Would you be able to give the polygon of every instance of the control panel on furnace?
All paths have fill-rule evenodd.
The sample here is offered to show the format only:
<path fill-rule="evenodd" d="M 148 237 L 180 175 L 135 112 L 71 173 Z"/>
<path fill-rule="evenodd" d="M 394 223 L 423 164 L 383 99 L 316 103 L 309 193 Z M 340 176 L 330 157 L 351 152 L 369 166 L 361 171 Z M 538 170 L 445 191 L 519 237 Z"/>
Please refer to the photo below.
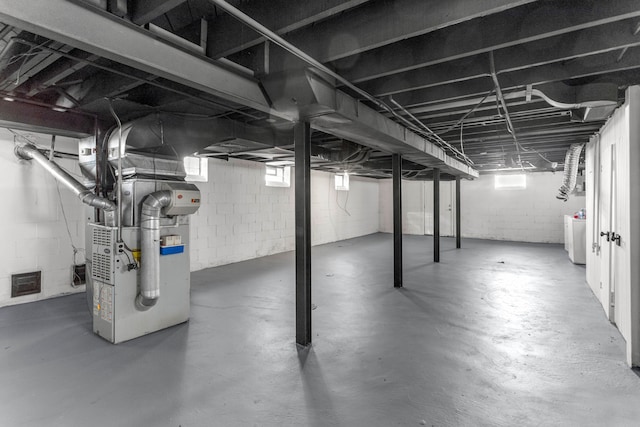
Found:
<path fill-rule="evenodd" d="M 163 210 L 166 215 L 190 215 L 195 213 L 200 208 L 200 192 L 196 190 L 171 190 L 172 195 L 170 204 Z"/>

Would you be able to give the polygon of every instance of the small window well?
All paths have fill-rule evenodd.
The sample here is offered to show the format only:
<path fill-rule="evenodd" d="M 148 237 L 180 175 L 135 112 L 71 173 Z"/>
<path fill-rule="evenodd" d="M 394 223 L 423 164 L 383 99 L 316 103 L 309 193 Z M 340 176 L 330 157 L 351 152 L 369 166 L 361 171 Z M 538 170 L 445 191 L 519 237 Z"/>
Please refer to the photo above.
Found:
<path fill-rule="evenodd" d="M 190 157 L 184 157 L 184 163 L 185 171 L 187 175 L 185 179 L 186 181 L 197 182 L 208 182 L 208 158 Z"/>
<path fill-rule="evenodd" d="M 266 165 L 265 172 L 265 182 L 267 186 L 276 187 L 290 187 L 290 166 L 278 166 Z"/>
<path fill-rule="evenodd" d="M 344 174 L 336 174 L 335 177 L 335 190 L 340 191 L 349 191 L 349 176 L 347 172 L 342 173 Z"/>
<path fill-rule="evenodd" d="M 495 179 L 494 188 L 500 190 L 522 189 L 526 189 L 526 174 L 511 174 L 509 175 L 495 175 Z"/>

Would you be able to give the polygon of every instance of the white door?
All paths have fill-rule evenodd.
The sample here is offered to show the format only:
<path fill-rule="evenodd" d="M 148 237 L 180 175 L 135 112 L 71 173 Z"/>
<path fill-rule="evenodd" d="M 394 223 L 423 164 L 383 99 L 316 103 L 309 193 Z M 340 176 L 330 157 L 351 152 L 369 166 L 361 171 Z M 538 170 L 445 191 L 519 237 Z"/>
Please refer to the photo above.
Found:
<path fill-rule="evenodd" d="M 444 182 L 441 182 L 440 203 L 440 226 L 441 236 L 449 237 L 454 235 L 454 217 L 453 219 L 454 212 L 455 194 L 452 193 L 455 191 L 455 182 L 448 181 Z"/>
<path fill-rule="evenodd" d="M 600 279 L 601 301 L 609 319 L 613 323 L 615 323 L 615 279 L 614 275 L 615 271 L 614 246 L 611 233 L 615 231 L 615 204 L 616 184 L 615 143 L 607 146 L 603 146 L 601 151 L 600 174 L 600 201 L 601 207 L 599 220 L 601 255 L 601 270 Z"/>

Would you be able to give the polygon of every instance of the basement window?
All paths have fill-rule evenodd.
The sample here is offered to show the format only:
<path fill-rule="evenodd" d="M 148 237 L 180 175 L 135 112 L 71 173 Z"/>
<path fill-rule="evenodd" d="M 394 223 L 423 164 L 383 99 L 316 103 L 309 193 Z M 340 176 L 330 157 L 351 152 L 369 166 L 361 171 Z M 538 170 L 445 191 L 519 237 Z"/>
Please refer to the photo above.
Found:
<path fill-rule="evenodd" d="M 185 180 L 191 182 L 208 182 L 208 158 L 190 157 L 184 157 L 184 165 L 185 171 L 187 175 Z"/>
<path fill-rule="evenodd" d="M 335 190 L 340 191 L 349 191 L 349 176 L 347 172 L 342 173 L 344 174 L 336 174 L 335 177 Z"/>
<path fill-rule="evenodd" d="M 495 175 L 495 179 L 494 188 L 498 190 L 526 189 L 526 174 L 511 174 L 509 175 Z"/>
<path fill-rule="evenodd" d="M 266 165 L 265 170 L 265 180 L 266 186 L 275 187 L 290 187 L 290 166 L 276 166 Z"/>

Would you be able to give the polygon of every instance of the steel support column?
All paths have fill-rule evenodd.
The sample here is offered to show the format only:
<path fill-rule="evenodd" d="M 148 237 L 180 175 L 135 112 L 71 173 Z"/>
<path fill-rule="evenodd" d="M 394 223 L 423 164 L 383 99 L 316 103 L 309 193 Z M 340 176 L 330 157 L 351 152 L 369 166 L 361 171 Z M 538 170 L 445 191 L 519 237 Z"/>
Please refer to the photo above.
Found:
<path fill-rule="evenodd" d="M 295 167 L 295 222 L 296 292 L 296 343 L 303 346 L 309 346 L 312 340 L 311 329 L 311 313 L 312 309 L 311 294 L 311 215 L 310 172 L 311 168 L 310 155 L 311 150 L 310 141 L 310 126 L 308 122 L 299 122 L 295 124 L 294 133 Z"/>
<path fill-rule="evenodd" d="M 455 233 L 456 237 L 456 248 L 461 248 L 461 179 L 458 175 L 456 178 L 456 200 L 455 205 L 456 229 Z"/>
<path fill-rule="evenodd" d="M 392 154 L 393 196 L 393 219 L 394 241 L 394 287 L 403 287 L 402 240 L 402 203 L 401 192 L 402 170 L 402 158 L 400 154 Z"/>
<path fill-rule="evenodd" d="M 440 258 L 440 169 L 436 168 L 433 171 L 433 209 L 434 207 L 433 216 L 433 232 L 434 254 L 434 262 L 439 262 Z"/>

